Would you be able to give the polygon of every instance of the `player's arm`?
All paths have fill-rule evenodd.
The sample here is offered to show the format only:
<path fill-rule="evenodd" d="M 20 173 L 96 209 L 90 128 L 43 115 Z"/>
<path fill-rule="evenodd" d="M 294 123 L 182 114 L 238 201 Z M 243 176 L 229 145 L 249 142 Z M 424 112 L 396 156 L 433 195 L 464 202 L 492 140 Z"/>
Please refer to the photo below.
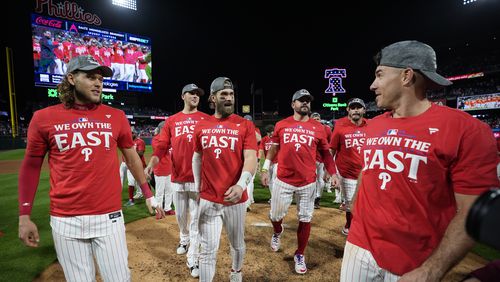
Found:
<path fill-rule="evenodd" d="M 269 168 L 271 164 L 271 160 L 272 160 L 279 150 L 279 145 L 273 143 L 267 153 L 266 158 L 263 164 L 261 171 L 261 182 L 263 186 L 269 186 Z"/>
<path fill-rule="evenodd" d="M 154 169 L 157 165 L 158 164 L 160 159 L 167 153 L 170 146 L 170 136 L 168 122 L 167 122 L 160 132 L 160 137 L 158 143 L 157 149 L 153 151 L 153 154 L 149 162 L 144 170 L 145 174 L 147 175 L 151 175 Z"/>
<path fill-rule="evenodd" d="M 194 152 L 192 159 L 192 168 L 194 180 L 195 189 L 196 191 L 200 191 L 201 179 L 201 167 L 202 151 L 198 151 L 200 152 Z"/>
<path fill-rule="evenodd" d="M 34 199 L 36 193 L 42 166 L 44 156 L 32 156 L 27 154 L 24 159 L 19 172 L 19 180 L 18 187 L 19 199 L 18 197 L 19 205 L 19 238 L 26 246 L 33 247 L 38 247 L 39 235 L 36 224 L 31 221 L 30 216 Z"/>
<path fill-rule="evenodd" d="M 165 215 L 164 211 L 161 207 L 162 204 L 156 203 L 148 183 L 147 183 L 145 174 L 144 173 L 142 163 L 135 149 L 133 147 L 129 148 L 121 148 L 121 151 L 125 159 L 126 164 L 132 174 L 136 180 L 140 183 L 140 187 L 146 199 L 146 203 L 151 211 L 150 207 L 154 207 L 156 209 L 156 213 L 160 215 L 156 218 L 163 218 Z"/>
<path fill-rule="evenodd" d="M 257 161 L 256 150 L 250 149 L 245 149 L 243 152 L 244 158 L 244 162 L 240 178 L 236 184 L 232 186 L 225 192 L 224 196 L 224 200 L 228 202 L 237 203 L 241 199 L 243 192 L 247 187 L 252 180 L 255 173 L 255 170 L 257 166 Z"/>
<path fill-rule="evenodd" d="M 451 221 L 439 245 L 428 259 L 419 267 L 410 272 L 403 275 L 399 281 L 440 281 L 445 274 L 455 265 L 471 250 L 474 245 L 474 241 L 469 237 L 464 228 L 467 215 L 472 205 L 478 196 L 476 195 L 468 195 L 455 193 L 457 205 L 457 212 L 455 216 Z"/>

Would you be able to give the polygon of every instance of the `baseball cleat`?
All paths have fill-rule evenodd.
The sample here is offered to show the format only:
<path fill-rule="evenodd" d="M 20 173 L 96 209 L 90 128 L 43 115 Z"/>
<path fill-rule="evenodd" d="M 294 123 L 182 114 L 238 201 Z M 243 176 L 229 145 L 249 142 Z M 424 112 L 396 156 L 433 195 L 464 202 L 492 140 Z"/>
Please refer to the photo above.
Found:
<path fill-rule="evenodd" d="M 165 215 L 175 215 L 175 211 L 173 210 L 168 210 L 170 211 L 165 211 Z"/>
<path fill-rule="evenodd" d="M 241 282 L 242 280 L 242 276 L 241 272 L 235 272 L 231 271 L 230 276 L 230 282 Z"/>
<path fill-rule="evenodd" d="M 130 206 L 134 206 L 135 204 L 133 200 L 128 200 L 127 203 L 126 203 L 123 205 L 127 207 Z"/>
<path fill-rule="evenodd" d="M 294 256 L 295 268 L 296 273 L 301 274 L 305 274 L 307 271 L 307 267 L 305 261 L 304 255 L 301 254 L 297 254 Z"/>
<path fill-rule="evenodd" d="M 188 249 L 188 245 L 185 245 L 179 244 L 177 250 L 176 249 L 177 254 L 181 255 L 186 253 Z"/>
<path fill-rule="evenodd" d="M 134 193 L 136 194 L 132 197 L 135 199 L 138 199 L 143 198 L 143 194 L 141 193 Z"/>
<path fill-rule="evenodd" d="M 349 230 L 349 228 L 343 227 L 341 233 L 346 236 L 348 236 Z"/>
<path fill-rule="evenodd" d="M 197 265 L 193 265 L 195 266 L 190 267 L 190 272 L 191 276 L 195 278 L 199 277 L 199 266 Z"/>
<path fill-rule="evenodd" d="M 281 241 L 280 239 L 284 229 L 283 229 L 281 233 L 275 233 L 272 235 L 271 244 L 271 249 L 275 252 L 276 252 L 280 249 Z"/>

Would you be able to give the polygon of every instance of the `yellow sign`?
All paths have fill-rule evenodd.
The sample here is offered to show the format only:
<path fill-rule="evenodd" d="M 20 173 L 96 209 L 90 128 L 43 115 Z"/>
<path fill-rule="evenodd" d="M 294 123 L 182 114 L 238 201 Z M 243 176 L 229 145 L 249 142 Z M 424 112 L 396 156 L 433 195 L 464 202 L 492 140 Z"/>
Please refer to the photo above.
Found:
<path fill-rule="evenodd" d="M 250 113 L 250 105 L 242 105 L 242 113 Z"/>

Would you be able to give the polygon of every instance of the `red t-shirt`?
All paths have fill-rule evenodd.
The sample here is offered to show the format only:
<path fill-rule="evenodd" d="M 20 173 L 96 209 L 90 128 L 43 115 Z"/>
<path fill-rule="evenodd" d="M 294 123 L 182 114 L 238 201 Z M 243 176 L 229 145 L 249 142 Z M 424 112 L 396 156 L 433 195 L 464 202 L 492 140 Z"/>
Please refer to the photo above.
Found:
<path fill-rule="evenodd" d="M 137 138 L 133 140 L 134 144 L 134 149 L 137 151 L 141 151 L 145 152 L 145 148 L 146 148 L 144 140 L 140 139 L 142 138 L 137 137 Z M 144 154 L 141 156 L 140 157 L 141 161 L 144 168 L 146 167 L 146 164 Z"/>
<path fill-rule="evenodd" d="M 348 241 L 370 251 L 380 267 L 398 275 L 402 275 L 420 266 L 438 246 L 450 222 L 456 213 L 456 201 L 453 193 L 472 195 L 478 195 L 499 184 L 496 172 L 497 159 L 495 141 L 488 126 L 466 113 L 446 107 L 433 104 L 427 111 L 415 117 L 399 118 L 392 118 L 390 113 L 386 113 L 371 120 L 366 130 L 366 139 L 361 151 L 363 162 L 362 178 L 354 210 L 355 215 L 349 232 Z"/>
<path fill-rule="evenodd" d="M 322 124 L 323 128 L 324 127 L 326 139 L 327 143 L 329 144 L 331 139 L 332 133 L 332 132 L 331 128 L 327 125 Z M 323 161 L 321 154 L 318 151 L 316 154 L 316 161 L 322 163 Z"/>
<path fill-rule="evenodd" d="M 354 179 L 358 179 L 362 167 L 361 154 L 361 149 L 365 140 L 365 133 L 367 122 L 364 118 L 359 126 L 358 126 L 349 120 L 347 116 L 337 121 L 334 129 L 330 144 L 330 148 L 336 151 L 335 161 L 340 175 L 345 178 Z"/>
<path fill-rule="evenodd" d="M 172 182 L 194 182 L 192 170 L 193 143 L 193 134 L 195 126 L 199 121 L 210 118 L 210 116 L 202 112 L 197 111 L 196 113 L 187 114 L 180 112 L 171 116 L 167 119 L 163 128 L 160 134 L 160 143 L 157 145 L 164 150 L 172 149 L 171 153 L 172 167 L 172 174 L 171 178 Z"/>
<path fill-rule="evenodd" d="M 172 165 L 170 157 L 170 153 L 168 153 L 163 156 L 159 161 L 158 165 L 154 168 L 154 174 L 157 176 L 166 176 L 171 175 L 172 169 Z M 158 134 L 152 138 L 152 142 L 153 154 L 157 149 L 158 151 L 158 144 L 160 141 L 160 134 Z"/>
<path fill-rule="evenodd" d="M 50 214 L 56 216 L 98 215 L 121 209 L 121 186 L 119 174 L 119 164 L 116 152 L 117 148 L 131 148 L 134 144 L 132 140 L 131 129 L 123 111 L 102 104 L 91 110 L 65 109 L 61 103 L 35 112 L 28 129 L 28 142 L 26 154 L 33 156 L 43 156 L 48 152 L 49 156 L 48 160 L 50 169 Z"/>
<path fill-rule="evenodd" d="M 279 144 L 278 168 L 277 177 L 282 181 L 288 184 L 298 187 L 307 185 L 316 181 L 316 156 L 317 150 L 324 150 L 328 151 L 329 146 L 326 140 L 325 131 L 322 124 L 313 119 L 309 119 L 304 122 L 296 121 L 293 116 L 280 121 L 276 124 L 274 133 L 271 138 L 273 143 Z"/>
<path fill-rule="evenodd" d="M 219 119 L 213 117 L 200 121 L 195 128 L 194 135 L 194 152 L 202 152 L 202 169 L 200 193 L 200 197 L 209 201 L 226 205 L 233 204 L 224 201 L 224 194 L 229 188 L 237 183 L 240 177 L 244 162 L 244 157 L 243 150 L 257 150 L 255 131 L 253 123 L 237 115 L 233 114 L 227 118 Z M 245 202 L 248 198 L 245 190 L 239 203 Z"/>
<path fill-rule="evenodd" d="M 262 138 L 260 143 L 259 146 L 259 150 L 263 150 L 264 152 L 264 156 L 267 156 L 267 154 L 271 147 L 273 143 L 271 138 L 267 135 Z M 277 163 L 278 159 L 278 152 L 280 151 L 277 151 L 277 152 L 271 161 L 273 163 Z"/>

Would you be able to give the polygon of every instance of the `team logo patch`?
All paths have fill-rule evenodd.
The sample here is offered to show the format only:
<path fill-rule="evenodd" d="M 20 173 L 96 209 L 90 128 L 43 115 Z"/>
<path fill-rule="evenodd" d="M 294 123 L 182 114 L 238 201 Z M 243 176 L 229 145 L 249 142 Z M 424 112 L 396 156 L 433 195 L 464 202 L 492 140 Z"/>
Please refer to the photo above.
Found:
<path fill-rule="evenodd" d="M 390 129 L 387 131 L 387 135 L 398 135 L 398 129 Z"/>
<path fill-rule="evenodd" d="M 84 117 L 82 117 L 77 120 L 80 122 L 88 122 L 88 118 Z"/>
<path fill-rule="evenodd" d="M 221 124 L 219 125 L 217 125 L 216 128 L 223 128 L 225 127 Z"/>
<path fill-rule="evenodd" d="M 108 117 L 106 118 L 110 118 L 112 116 L 108 114 L 104 116 Z"/>
<path fill-rule="evenodd" d="M 121 216 L 121 212 L 117 212 L 109 214 L 109 219 L 111 219 L 120 218 Z"/>

